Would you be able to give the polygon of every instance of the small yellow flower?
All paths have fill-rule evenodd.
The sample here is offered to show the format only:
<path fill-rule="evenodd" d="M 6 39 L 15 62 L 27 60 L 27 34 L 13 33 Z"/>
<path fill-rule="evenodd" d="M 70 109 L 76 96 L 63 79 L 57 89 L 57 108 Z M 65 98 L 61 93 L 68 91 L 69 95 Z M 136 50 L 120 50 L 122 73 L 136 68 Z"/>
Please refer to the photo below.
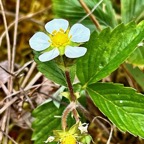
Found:
<path fill-rule="evenodd" d="M 76 144 L 77 140 L 76 139 L 73 135 L 68 135 L 61 140 L 61 144 Z"/>
<path fill-rule="evenodd" d="M 47 140 L 47 142 L 51 142 L 51 137 L 52 137 L 53 141 L 55 141 L 61 144 L 78 144 L 76 143 L 81 144 L 90 144 L 91 140 L 91 136 L 87 133 L 87 130 L 88 124 L 84 123 L 82 125 L 80 121 L 79 123 L 77 123 L 74 125 L 68 130 L 54 130 L 53 132 L 54 136 L 55 137 L 50 136 Z"/>

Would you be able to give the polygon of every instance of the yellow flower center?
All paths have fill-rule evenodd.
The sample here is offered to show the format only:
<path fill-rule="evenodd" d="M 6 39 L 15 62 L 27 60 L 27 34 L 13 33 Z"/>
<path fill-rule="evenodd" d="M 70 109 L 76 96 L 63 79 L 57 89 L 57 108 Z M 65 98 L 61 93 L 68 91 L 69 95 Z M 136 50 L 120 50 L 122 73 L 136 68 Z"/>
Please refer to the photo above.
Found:
<path fill-rule="evenodd" d="M 50 35 L 51 41 L 51 45 L 58 48 L 61 47 L 63 47 L 69 44 L 70 42 L 70 38 L 72 38 L 68 36 L 69 32 L 69 31 L 68 29 L 65 33 L 63 29 L 58 30 L 60 31 L 53 31 L 51 37 Z"/>
<path fill-rule="evenodd" d="M 76 139 L 73 135 L 69 135 L 65 137 L 64 137 L 61 142 L 61 144 L 76 144 Z"/>

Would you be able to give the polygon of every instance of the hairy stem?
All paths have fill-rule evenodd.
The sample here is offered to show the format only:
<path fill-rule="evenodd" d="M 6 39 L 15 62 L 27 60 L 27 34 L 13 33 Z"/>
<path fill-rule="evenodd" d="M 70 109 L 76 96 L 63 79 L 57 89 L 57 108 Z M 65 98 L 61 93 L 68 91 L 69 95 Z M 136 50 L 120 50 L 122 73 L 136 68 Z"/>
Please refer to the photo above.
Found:
<path fill-rule="evenodd" d="M 63 113 L 62 116 L 62 129 L 65 130 L 67 126 L 67 120 L 68 114 L 76 108 L 76 106 L 75 102 L 71 102 L 66 108 Z"/>
<path fill-rule="evenodd" d="M 65 71 L 65 75 L 67 83 L 67 84 L 70 94 L 71 101 L 75 101 L 74 102 L 76 101 L 76 96 L 74 94 L 73 87 L 71 82 L 70 75 L 69 71 Z"/>
<path fill-rule="evenodd" d="M 61 57 L 61 61 L 63 65 L 64 69 L 63 67 L 63 71 L 64 71 L 67 84 L 68 89 L 70 94 L 70 101 L 71 101 L 69 105 L 66 108 L 63 113 L 62 118 L 62 127 L 64 131 L 67 126 L 67 117 L 70 112 L 72 112 L 73 115 L 77 123 L 79 121 L 79 117 L 78 113 L 76 109 L 76 96 L 75 96 L 72 84 L 70 77 L 70 75 L 69 68 L 68 70 L 65 62 L 63 58 L 64 57 Z"/>
<path fill-rule="evenodd" d="M 70 79 L 70 75 L 69 71 L 65 71 L 65 74 L 68 87 L 70 94 L 71 101 L 75 103 L 76 101 L 76 97 L 74 93 L 72 84 Z M 77 111 L 75 107 L 72 111 L 74 117 L 77 123 L 79 120 L 79 116 Z"/>

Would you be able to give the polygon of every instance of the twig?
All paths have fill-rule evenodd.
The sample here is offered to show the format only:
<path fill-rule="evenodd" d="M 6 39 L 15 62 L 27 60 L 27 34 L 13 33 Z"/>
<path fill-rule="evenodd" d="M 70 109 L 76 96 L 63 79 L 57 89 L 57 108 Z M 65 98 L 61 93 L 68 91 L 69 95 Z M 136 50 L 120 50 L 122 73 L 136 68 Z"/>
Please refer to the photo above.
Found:
<path fill-rule="evenodd" d="M 21 87 L 22 94 L 25 96 L 29 103 L 32 109 L 36 109 L 35 108 L 31 100 L 27 95 L 23 89 Z"/>
<path fill-rule="evenodd" d="M 110 140 L 111 141 L 114 128 L 115 127 L 111 126 L 111 129 L 108 140 L 106 144 L 110 144 Z"/>
<path fill-rule="evenodd" d="M 4 135 L 8 137 L 14 144 L 19 144 L 15 141 L 8 135 L 1 129 L 0 130 L 3 134 Z"/>
<path fill-rule="evenodd" d="M 42 75 L 41 71 L 40 73 L 39 71 L 35 76 L 29 83 L 25 88 L 26 89 L 33 85 Z"/>
<path fill-rule="evenodd" d="M 0 0 L 0 5 L 2 12 L 2 13 L 4 24 L 6 36 L 7 45 L 8 57 L 8 65 L 9 63 L 8 67 L 8 71 L 10 71 L 11 67 L 10 62 L 11 64 L 11 52 L 10 43 L 10 39 L 7 25 L 6 17 L 4 12 L 4 8 L 2 2 L 2 0 Z"/>
<path fill-rule="evenodd" d="M 14 74 L 10 72 L 6 69 L 0 65 L 1 70 L 2 69 L 7 73 L 12 76 L 16 76 Z"/>
<path fill-rule="evenodd" d="M 80 3 L 82 7 L 83 7 L 87 14 L 90 14 L 89 17 L 90 15 L 90 18 L 93 22 L 98 30 L 101 31 L 101 28 L 99 23 L 96 18 L 91 12 L 87 5 L 86 4 L 83 0 L 79 0 Z"/>
<path fill-rule="evenodd" d="M 16 10 L 15 19 L 14 34 L 13 44 L 12 55 L 11 63 L 9 64 L 11 64 L 11 68 L 10 71 L 12 74 L 14 71 L 14 67 L 15 59 L 16 47 L 17 35 L 18 21 L 19 7 L 20 3 L 19 0 L 17 0 L 16 5 Z M 13 77 L 11 76 L 9 80 L 9 88 L 10 94 L 12 92 L 13 88 Z"/>
<path fill-rule="evenodd" d="M 15 77 L 24 69 L 30 64 L 34 61 L 32 60 L 28 62 L 23 65 L 20 69 L 13 73 L 10 72 L 6 69 L 0 65 L 0 69 L 1 67 L 5 72 L 14 77 Z"/>
<path fill-rule="evenodd" d="M 18 76 L 21 71 L 22 71 L 29 65 L 34 61 L 32 60 L 26 63 L 14 73 L 16 77 L 17 76 Z"/>
<path fill-rule="evenodd" d="M 87 14 L 82 18 L 78 21 L 78 23 L 82 22 L 82 21 L 92 14 L 95 10 L 103 1 L 104 0 L 102 0 L 98 2 L 93 8 L 90 12 L 90 13 Z"/>
<path fill-rule="evenodd" d="M 6 18 L 4 11 L 4 8 L 1 0 L 0 1 L 0 6 L 2 11 L 2 15 L 4 23 L 5 30 L 6 34 L 7 47 L 8 59 L 8 71 L 11 71 L 11 54 L 10 39 L 8 29 Z M 2 121 L 1 126 L 3 127 L 0 129 L 5 130 L 6 130 L 6 135 L 8 133 L 8 129 L 7 124 L 9 123 L 8 116 L 9 110 L 8 108 L 4 115 Z M 13 77 L 10 77 L 10 79 L 8 81 L 8 86 L 10 93 L 12 88 L 11 83 L 11 79 Z M 1 133 L 1 136 L 0 141 L 1 141 L 3 137 L 3 133 Z M 7 138 L 5 138 L 4 141 L 4 143 L 7 143 Z M 9 101 L 7 98 L 7 103 Z"/>
<path fill-rule="evenodd" d="M 6 106 L 7 111 L 4 113 L 1 124 L 1 129 L 6 131 L 7 135 L 8 133 L 8 128 L 6 124 L 10 123 L 9 122 L 9 111 L 11 110 L 7 109 L 7 108 Z M 10 93 L 6 86 L 0 81 L 0 84 L 2 88 L 6 95 L 9 95 Z M 3 133 L 0 133 L 0 141 L 2 141 L 3 135 Z M 7 137 L 3 139 L 4 142 L 2 143 L 7 144 Z M 8 99 L 7 102 L 9 102 Z"/>
<path fill-rule="evenodd" d="M 36 66 L 36 63 L 34 62 L 33 61 L 32 65 L 29 70 L 24 80 L 21 85 L 21 86 L 23 89 L 29 79 L 33 71 Z"/>
<path fill-rule="evenodd" d="M 6 95 L 9 95 L 10 93 L 6 86 L 0 81 L 0 86 L 1 86 L 3 90 Z"/>
<path fill-rule="evenodd" d="M 22 91 L 17 91 L 13 93 L 4 98 L 0 103 L 1 106 L 1 103 L 5 101 L 5 100 L 14 96 L 16 96 Z M 23 90 L 26 91 L 34 88 L 38 88 L 42 86 L 44 84 L 42 83 L 43 84 L 38 84 L 27 88 Z"/>
<path fill-rule="evenodd" d="M 7 111 L 6 111 L 3 116 L 1 120 L 1 128 L 4 132 L 5 130 L 5 129 L 7 118 Z M 1 131 L 0 136 L 0 143 L 2 141 L 3 137 L 3 133 Z"/>
<path fill-rule="evenodd" d="M 95 119 L 99 119 L 98 118 L 103 120 L 108 123 L 111 127 L 111 130 L 109 134 L 109 137 L 106 144 L 110 144 L 110 142 L 112 138 L 113 131 L 114 127 L 108 120 L 100 116 L 96 116 L 93 120 L 92 123 Z"/>
<path fill-rule="evenodd" d="M 46 11 L 47 10 L 51 9 L 51 6 L 53 5 L 49 5 L 49 6 L 45 8 L 34 13 L 29 13 L 28 15 L 24 16 L 22 15 L 19 20 L 21 19 L 25 20 L 23 19 L 28 19 L 42 13 Z M 13 16 L 14 18 L 15 14 L 12 12 L 10 12 L 5 10 L 4 13 L 7 15 Z M 1 13 L 2 13 L 1 9 L 0 12 Z"/>
<path fill-rule="evenodd" d="M 31 18 L 51 8 L 51 5 L 49 6 L 48 7 L 33 14 L 29 14 L 25 16 L 21 16 L 18 21 L 19 22 L 23 21 L 24 20 L 28 20 L 32 21 L 36 23 L 37 23 L 39 22 L 34 19 Z M 2 40 L 4 37 L 6 33 L 5 31 L 4 31 L 1 36 L 0 39 L 0 46 L 2 42 Z M 13 21 L 8 27 L 8 31 L 15 23 L 15 21 Z M 7 14 L 6 11 L 5 13 Z M 1 10 L 1 12 L 2 12 L 2 11 Z"/>
<path fill-rule="evenodd" d="M 16 15 L 12 12 L 6 10 L 4 11 L 5 15 L 12 16 Z M 2 13 L 1 9 L 0 12 L 1 13 Z"/>
<path fill-rule="evenodd" d="M 0 110 L 0 114 L 1 114 L 10 106 L 18 99 L 18 97 L 14 97 L 14 98 L 7 102 Z"/>
<path fill-rule="evenodd" d="M 13 74 L 14 70 L 15 58 L 16 50 L 17 36 L 18 22 L 19 12 L 20 0 L 17 0 L 16 3 L 16 7 L 15 20 L 14 33 L 13 45 L 12 52 L 12 64 L 11 71 Z"/>
<path fill-rule="evenodd" d="M 93 121 L 93 120 L 95 117 L 90 114 L 81 104 L 78 104 L 78 109 L 81 113 L 82 111 L 82 113 L 89 121 Z M 94 121 L 97 125 L 98 127 L 104 129 L 106 134 L 109 135 L 109 132 L 105 126 L 105 125 L 102 124 L 101 121 L 100 121 L 97 119 L 94 120 Z"/>
<path fill-rule="evenodd" d="M 6 122 L 5 126 L 6 124 L 5 133 L 7 136 L 5 138 L 4 136 L 3 144 L 7 144 L 8 143 L 7 140 L 8 142 L 8 137 L 7 137 L 9 132 L 9 127 L 10 117 L 10 113 L 11 109 L 8 108 L 6 112 L 6 118 L 7 116 Z"/>

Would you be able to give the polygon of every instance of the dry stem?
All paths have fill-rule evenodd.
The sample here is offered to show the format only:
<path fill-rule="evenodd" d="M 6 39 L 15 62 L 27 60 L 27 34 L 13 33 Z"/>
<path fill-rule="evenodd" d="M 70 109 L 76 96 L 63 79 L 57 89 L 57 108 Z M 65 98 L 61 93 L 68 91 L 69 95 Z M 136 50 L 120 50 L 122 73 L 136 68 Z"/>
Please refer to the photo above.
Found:
<path fill-rule="evenodd" d="M 101 28 L 99 23 L 96 18 L 91 12 L 91 11 L 83 0 L 79 0 L 79 1 L 81 5 L 89 16 L 91 20 L 92 20 L 98 30 L 101 31 Z M 89 15 L 89 14 L 90 14 L 91 15 Z"/>

